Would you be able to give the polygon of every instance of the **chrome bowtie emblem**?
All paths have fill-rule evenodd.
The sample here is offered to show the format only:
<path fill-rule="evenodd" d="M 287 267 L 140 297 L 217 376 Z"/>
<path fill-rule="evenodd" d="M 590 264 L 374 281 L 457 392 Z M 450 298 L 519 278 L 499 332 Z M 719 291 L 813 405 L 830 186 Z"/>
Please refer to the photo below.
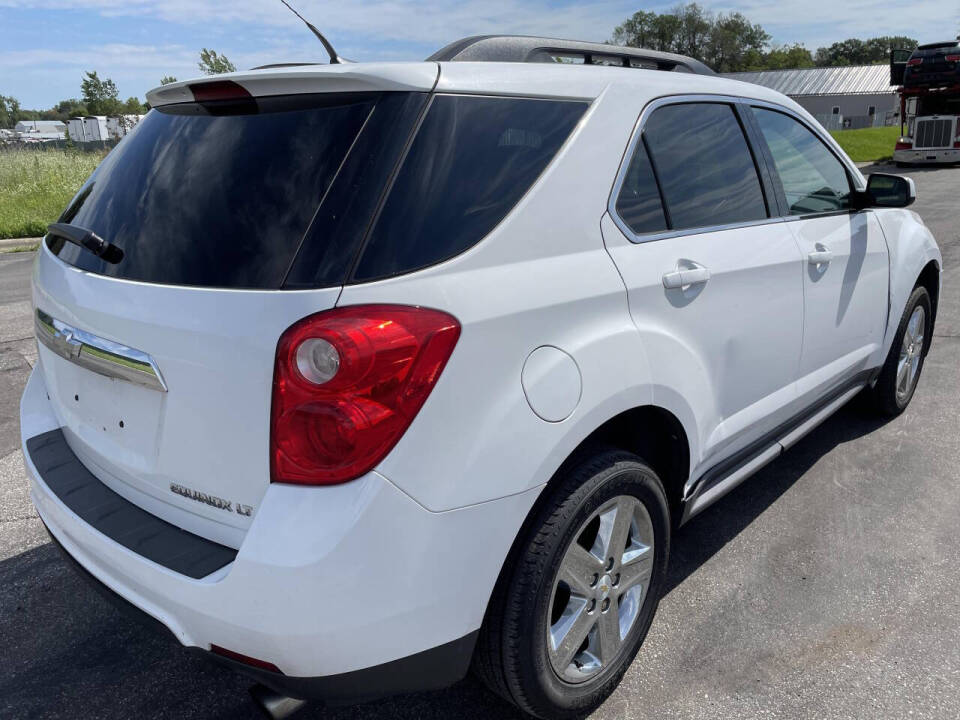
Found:
<path fill-rule="evenodd" d="M 74 337 L 72 332 L 68 331 L 64 331 L 62 334 L 63 342 L 66 345 L 69 356 L 74 359 L 78 358 L 83 347 L 83 343 L 75 338 Z"/>

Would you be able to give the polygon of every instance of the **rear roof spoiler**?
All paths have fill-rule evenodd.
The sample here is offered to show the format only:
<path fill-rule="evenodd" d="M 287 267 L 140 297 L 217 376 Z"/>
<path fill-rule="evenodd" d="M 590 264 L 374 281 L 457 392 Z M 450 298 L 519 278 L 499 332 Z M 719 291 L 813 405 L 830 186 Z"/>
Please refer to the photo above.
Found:
<path fill-rule="evenodd" d="M 540 62 L 556 62 L 558 57 L 582 59 L 583 64 L 599 64 L 610 65 L 610 59 L 618 58 L 623 67 L 637 67 L 656 70 L 686 72 L 704 75 L 715 75 L 714 71 L 701 62 L 693 58 L 677 54 L 645 49 L 571 40 L 531 36 L 509 35 L 481 35 L 464 38 L 451 43 L 430 56 L 427 60 L 439 62 L 470 61 L 535 63 Z"/>
<path fill-rule="evenodd" d="M 315 64 L 285 64 L 268 69 L 256 69 L 175 82 L 152 89 L 147 94 L 147 100 L 152 107 L 196 101 L 194 90 L 213 84 L 234 83 L 254 97 L 304 93 L 332 93 L 397 91 L 430 92 L 435 87 L 439 73 L 438 65 L 431 63 L 417 62 L 413 63 Z"/>

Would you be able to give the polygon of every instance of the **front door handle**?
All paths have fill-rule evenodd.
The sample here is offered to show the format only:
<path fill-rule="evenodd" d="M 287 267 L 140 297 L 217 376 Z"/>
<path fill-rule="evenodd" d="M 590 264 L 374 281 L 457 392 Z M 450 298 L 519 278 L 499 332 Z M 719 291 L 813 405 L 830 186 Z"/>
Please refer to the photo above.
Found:
<path fill-rule="evenodd" d="M 670 272 L 665 273 L 662 277 L 663 286 L 667 289 L 676 289 L 694 285 L 706 283 L 710 279 L 711 275 L 709 269 L 696 263 L 691 263 L 691 267 L 682 267 Z"/>
<path fill-rule="evenodd" d="M 808 253 L 808 263 L 811 265 L 818 265 L 829 264 L 833 258 L 833 252 L 827 247 L 819 243 L 815 245 L 815 250 Z"/>

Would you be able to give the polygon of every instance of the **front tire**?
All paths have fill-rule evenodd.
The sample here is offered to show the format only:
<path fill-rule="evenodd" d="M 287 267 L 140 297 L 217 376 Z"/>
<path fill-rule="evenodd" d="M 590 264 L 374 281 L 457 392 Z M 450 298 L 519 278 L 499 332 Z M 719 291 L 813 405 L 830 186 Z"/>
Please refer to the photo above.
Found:
<path fill-rule="evenodd" d="M 570 467 L 541 502 L 516 545 L 492 597 L 478 643 L 473 667 L 490 688 L 531 715 L 543 718 L 571 718 L 583 716 L 599 706 L 614 691 L 643 642 L 659 602 L 669 555 L 670 517 L 663 487 L 655 472 L 637 456 L 618 450 L 602 450 Z"/>
<path fill-rule="evenodd" d="M 893 418 L 903 412 L 911 401 L 917 386 L 930 340 L 932 325 L 932 305 L 928 291 L 923 287 L 916 287 L 908 300 L 889 353 L 873 391 L 877 408 L 883 414 Z"/>

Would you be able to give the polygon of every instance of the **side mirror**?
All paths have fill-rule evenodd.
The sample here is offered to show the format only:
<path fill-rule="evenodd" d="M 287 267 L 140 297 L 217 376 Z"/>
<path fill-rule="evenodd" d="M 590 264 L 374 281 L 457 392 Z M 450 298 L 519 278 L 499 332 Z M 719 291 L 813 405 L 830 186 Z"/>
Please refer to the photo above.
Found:
<path fill-rule="evenodd" d="M 910 178 L 888 174 L 876 173 L 869 176 L 866 190 L 860 193 L 858 205 L 862 208 L 903 208 L 912 204 L 916 199 L 916 191 L 914 181 Z"/>

